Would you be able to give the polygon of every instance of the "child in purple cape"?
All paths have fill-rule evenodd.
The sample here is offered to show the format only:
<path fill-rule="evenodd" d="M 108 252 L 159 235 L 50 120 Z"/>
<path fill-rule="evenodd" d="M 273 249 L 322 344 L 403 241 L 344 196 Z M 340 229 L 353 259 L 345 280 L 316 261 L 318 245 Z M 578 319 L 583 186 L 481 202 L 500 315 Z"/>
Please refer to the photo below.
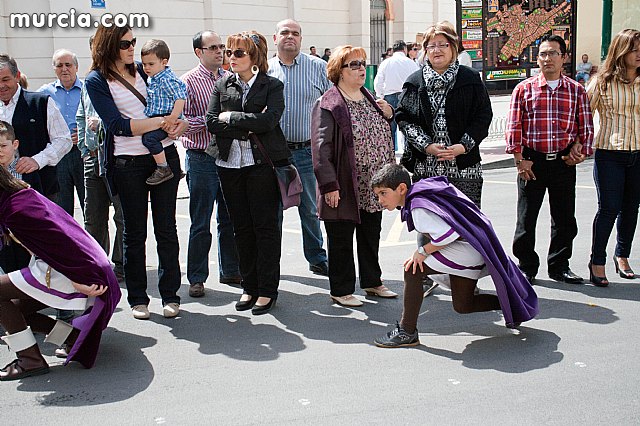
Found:
<path fill-rule="evenodd" d="M 0 167 L 0 249 L 6 244 L 20 244 L 33 254 L 29 267 L 0 276 L 0 323 L 7 333 L 2 339 L 17 355 L 17 359 L 0 370 L 0 381 L 18 380 L 26 377 L 47 373 L 49 369 L 37 345 L 33 331 L 49 335 L 44 340 L 68 347 L 68 356 L 65 362 L 78 361 L 88 369 L 94 365 L 101 336 L 116 307 L 121 295 L 117 280 L 105 253 L 93 238 L 70 216 L 61 208 Z M 47 307 L 80 310 L 85 312 L 73 320 L 71 325 L 53 319 L 37 312 Z"/>
<path fill-rule="evenodd" d="M 409 173 L 403 166 L 389 163 L 373 176 L 372 185 L 381 205 L 389 211 L 401 207 L 402 220 L 407 222 L 408 230 L 429 234 L 431 242 L 418 248 L 411 257 L 404 262 L 404 304 L 401 322 L 383 337 L 375 340 L 376 345 L 382 347 L 399 347 L 419 345 L 417 322 L 423 298 L 422 282 L 425 275 L 448 274 L 450 279 L 453 306 L 457 313 L 467 313 L 497 310 L 502 310 L 507 327 L 515 328 L 522 322 L 532 319 L 538 312 L 537 297 L 533 289 L 520 270 L 504 251 L 487 217 L 463 194 L 448 182 L 446 177 L 441 176 L 421 180 L 412 185 Z M 474 294 L 478 278 L 489 274 L 492 278 L 498 295 L 486 294 Z"/>

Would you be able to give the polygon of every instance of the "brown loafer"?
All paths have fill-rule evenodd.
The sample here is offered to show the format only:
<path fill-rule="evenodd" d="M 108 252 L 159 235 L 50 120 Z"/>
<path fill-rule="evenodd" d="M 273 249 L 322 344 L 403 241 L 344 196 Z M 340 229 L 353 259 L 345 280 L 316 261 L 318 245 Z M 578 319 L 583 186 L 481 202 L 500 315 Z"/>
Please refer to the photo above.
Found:
<path fill-rule="evenodd" d="M 205 290 L 204 283 L 200 282 L 196 282 L 198 283 L 191 284 L 189 290 L 189 296 L 192 297 L 203 297 L 205 293 Z"/>

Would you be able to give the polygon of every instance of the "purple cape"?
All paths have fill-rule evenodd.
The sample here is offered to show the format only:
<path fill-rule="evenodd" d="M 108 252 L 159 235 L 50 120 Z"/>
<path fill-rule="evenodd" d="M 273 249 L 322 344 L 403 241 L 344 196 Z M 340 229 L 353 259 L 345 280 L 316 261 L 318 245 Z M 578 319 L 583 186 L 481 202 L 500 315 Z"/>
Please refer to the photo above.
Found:
<path fill-rule="evenodd" d="M 527 279 L 503 249 L 489 219 L 463 194 L 456 188 L 449 184 L 446 177 L 439 176 L 420 180 L 411 186 L 406 196 L 405 204 L 401 211 L 402 220 L 407 222 L 408 230 L 412 232 L 415 228 L 410 212 L 416 208 L 426 209 L 438 215 L 475 249 L 482 255 L 489 272 L 493 280 L 507 327 L 513 328 L 516 324 L 532 319 L 538 312 L 537 295 Z"/>
<path fill-rule="evenodd" d="M 102 333 L 106 327 L 121 297 L 121 293 L 116 276 L 104 251 L 92 237 L 70 216 L 60 207 L 29 187 L 11 194 L 4 192 L 0 193 L 0 231 L 10 230 L 25 248 L 71 280 L 78 283 L 106 285 L 108 290 L 102 295 L 96 298 L 93 306 L 88 308 L 83 314 L 72 321 L 73 326 L 81 332 L 65 363 L 76 360 L 89 369 L 94 365 Z"/>

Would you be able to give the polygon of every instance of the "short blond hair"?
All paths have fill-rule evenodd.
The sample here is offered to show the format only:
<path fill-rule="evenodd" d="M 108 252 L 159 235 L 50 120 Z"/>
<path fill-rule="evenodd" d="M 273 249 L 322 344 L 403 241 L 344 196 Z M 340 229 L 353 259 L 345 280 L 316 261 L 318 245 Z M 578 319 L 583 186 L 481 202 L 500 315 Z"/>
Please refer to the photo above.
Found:
<path fill-rule="evenodd" d="M 354 53 L 361 56 L 366 60 L 366 51 L 361 47 L 354 47 L 350 45 L 338 46 L 332 53 L 327 64 L 327 72 L 328 78 L 333 84 L 337 85 L 339 81 L 343 65 L 347 57 Z"/>

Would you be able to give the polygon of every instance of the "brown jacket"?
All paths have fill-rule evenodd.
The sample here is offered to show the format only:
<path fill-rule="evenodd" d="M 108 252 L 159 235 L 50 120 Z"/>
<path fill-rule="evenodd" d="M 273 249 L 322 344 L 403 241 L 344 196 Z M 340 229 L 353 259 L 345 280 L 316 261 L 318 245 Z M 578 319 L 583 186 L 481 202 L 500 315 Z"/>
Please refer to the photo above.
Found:
<path fill-rule="evenodd" d="M 358 186 L 351 118 L 346 102 L 339 90 L 334 86 L 317 100 L 312 110 L 311 131 L 311 142 L 314 171 L 318 185 L 317 198 L 318 215 L 321 220 L 328 221 L 346 221 L 360 223 L 360 218 L 358 206 Z M 339 189 L 340 199 L 337 208 L 331 208 L 326 204 L 323 195 Z M 368 90 L 363 87 L 361 91 L 381 115 L 383 114 Z"/>

